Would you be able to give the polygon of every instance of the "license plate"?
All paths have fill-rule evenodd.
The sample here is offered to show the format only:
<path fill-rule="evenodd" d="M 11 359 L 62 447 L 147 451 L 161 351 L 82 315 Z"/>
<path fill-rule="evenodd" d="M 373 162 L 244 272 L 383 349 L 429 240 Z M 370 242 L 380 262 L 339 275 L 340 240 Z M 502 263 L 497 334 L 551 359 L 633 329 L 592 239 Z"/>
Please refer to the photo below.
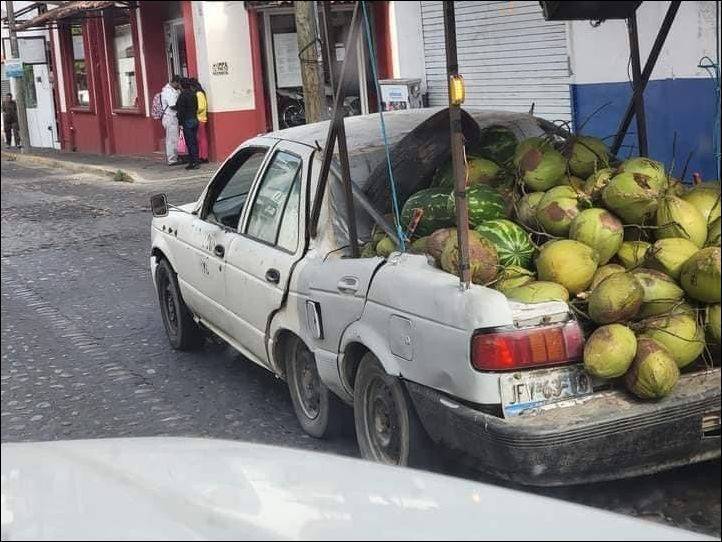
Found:
<path fill-rule="evenodd" d="M 506 417 L 515 416 L 530 410 L 542 410 L 561 402 L 570 399 L 589 395 L 593 392 L 591 379 L 582 367 L 576 366 L 505 374 L 500 377 L 500 388 L 503 412 Z"/>

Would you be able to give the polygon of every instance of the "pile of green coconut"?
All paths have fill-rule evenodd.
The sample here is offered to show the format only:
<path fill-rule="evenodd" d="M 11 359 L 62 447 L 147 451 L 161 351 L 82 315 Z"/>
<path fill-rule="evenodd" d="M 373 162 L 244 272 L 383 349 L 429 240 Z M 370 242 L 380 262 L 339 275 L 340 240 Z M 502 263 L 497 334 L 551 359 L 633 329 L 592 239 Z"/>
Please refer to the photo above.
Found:
<path fill-rule="evenodd" d="M 680 371 L 691 370 L 695 363 L 713 363 L 720 346 L 720 181 L 686 185 L 673 177 L 659 161 L 636 156 L 622 161 L 613 158 L 601 139 L 577 135 L 564 139 L 549 135 L 522 140 L 494 164 L 488 155 L 467 156 L 467 196 L 470 212 L 470 257 L 473 282 L 497 289 L 513 300 L 526 303 L 566 301 L 585 329 L 584 365 L 592 376 L 622 383 L 637 397 L 649 400 L 669 395 L 679 379 Z M 413 203 L 429 216 L 420 235 L 411 235 L 412 249 L 431 255 L 441 269 L 457 274 L 459 257 L 455 230 L 449 221 L 453 214 L 453 195 L 447 182 L 448 193 L 433 186 Z M 381 239 L 382 252 L 394 250 L 391 240 Z M 469 178 L 470 164 L 485 175 Z M 406 221 L 412 215 L 405 205 Z M 439 169 L 450 171 L 449 163 Z"/>

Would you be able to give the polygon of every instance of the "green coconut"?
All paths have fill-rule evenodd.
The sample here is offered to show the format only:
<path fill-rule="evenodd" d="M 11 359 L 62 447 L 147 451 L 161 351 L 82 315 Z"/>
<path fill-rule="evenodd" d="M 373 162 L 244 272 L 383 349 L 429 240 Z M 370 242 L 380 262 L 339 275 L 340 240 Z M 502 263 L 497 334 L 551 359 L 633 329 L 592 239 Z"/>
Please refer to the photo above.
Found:
<path fill-rule="evenodd" d="M 625 172 L 616 175 L 609 182 L 602 192 L 602 199 L 606 207 L 628 224 L 642 224 L 654 215 L 663 187 L 659 186 L 648 177 L 638 173 Z"/>
<path fill-rule="evenodd" d="M 482 157 L 471 154 L 467 154 L 466 159 L 465 170 L 467 186 L 471 186 L 479 184 L 489 184 L 497 179 L 500 171 L 500 167 L 492 161 Z M 432 185 L 451 189 L 454 185 L 453 166 L 452 161 L 448 159 L 437 171 L 434 178 Z"/>
<path fill-rule="evenodd" d="M 624 380 L 627 389 L 639 398 L 646 399 L 657 399 L 668 395 L 674 388 L 679 378 L 679 368 L 666 348 L 650 338 L 642 337 L 637 340 L 637 352 Z"/>
<path fill-rule="evenodd" d="M 498 281 L 494 285 L 495 289 L 503 293 L 506 293 L 512 289 L 526 285 L 534 281 L 535 279 L 535 274 L 527 269 L 519 266 L 508 266 L 499 273 Z"/>
<path fill-rule="evenodd" d="M 513 163 L 518 169 L 522 160 L 528 151 L 535 149 L 546 149 L 551 148 L 551 143 L 546 139 L 542 137 L 530 137 L 519 142 L 516 147 L 513 158 Z"/>
<path fill-rule="evenodd" d="M 719 184 L 715 185 L 705 185 L 707 184 L 694 187 L 683 196 L 684 200 L 694 206 L 703 216 L 707 224 L 720 217 L 722 204 L 720 198 L 720 191 Z"/>
<path fill-rule="evenodd" d="M 687 193 L 687 189 L 683 183 L 677 179 L 669 178 L 668 182 L 669 186 L 668 192 L 671 194 L 679 197 L 683 197 Z"/>
<path fill-rule="evenodd" d="M 597 138 L 586 136 L 582 136 L 574 139 L 569 154 L 569 168 L 573 174 L 579 177 L 587 178 L 596 171 L 600 169 L 607 168 L 609 164 L 609 154 L 606 146 L 603 141 Z"/>
<path fill-rule="evenodd" d="M 670 301 L 659 300 L 654 302 L 643 303 L 636 317 L 637 320 L 643 320 L 664 315 L 688 312 L 690 313 L 695 312 L 693 308 L 682 300 Z"/>
<path fill-rule="evenodd" d="M 675 238 L 657 240 L 648 250 L 646 256 L 646 263 L 648 267 L 657 269 L 665 273 L 675 280 L 679 279 L 683 264 L 692 256 L 699 251 L 698 247 L 687 239 Z"/>
<path fill-rule="evenodd" d="M 588 339 L 584 349 L 583 358 L 585 369 L 593 376 L 606 379 L 619 377 L 626 373 L 635 357 L 637 346 L 637 340 L 633 331 L 624 325 L 618 324 L 609 324 L 597 328 Z"/>
<path fill-rule="evenodd" d="M 549 234 L 560 237 L 567 237 L 572 221 L 580 212 L 583 204 L 582 200 L 582 194 L 570 186 L 557 186 L 547 191 L 537 206 L 536 214 L 536 218 L 541 227 Z"/>
<path fill-rule="evenodd" d="M 482 237 L 473 230 L 469 232 L 469 259 L 472 283 L 485 285 L 493 281 L 496 277 L 499 264 L 496 250 L 491 242 Z M 458 237 L 455 235 L 450 235 L 445 243 L 440 259 L 442 269 L 450 273 L 457 275 L 459 274 L 459 260 Z"/>
<path fill-rule="evenodd" d="M 397 250 L 395 243 L 390 237 L 386 236 L 380 240 L 376 246 L 375 250 L 377 255 L 381 257 L 387 258 L 391 253 Z"/>
<path fill-rule="evenodd" d="M 640 312 L 644 317 L 654 315 L 662 314 L 681 300 L 684 296 L 684 290 L 678 286 L 676 282 L 667 275 L 657 270 L 645 268 L 638 268 L 631 271 L 644 290 L 643 302 Z"/>
<path fill-rule="evenodd" d="M 560 181 L 566 170 L 566 162 L 561 153 L 551 147 L 543 147 L 539 148 L 533 147 L 526 150 L 519 162 L 519 171 L 526 186 L 533 191 L 545 191 L 556 185 Z"/>
<path fill-rule="evenodd" d="M 362 258 L 368 258 L 376 256 L 375 244 L 371 241 L 364 244 L 361 251 L 360 256 Z"/>
<path fill-rule="evenodd" d="M 708 230 L 708 234 L 705 246 L 720 246 L 722 234 L 721 233 L 721 220 L 719 217 L 710 223 Z"/>
<path fill-rule="evenodd" d="M 584 192 L 584 186 L 585 182 L 582 178 L 572 175 L 564 175 L 558 182 L 559 185 L 570 186 L 576 190 L 580 192 Z"/>
<path fill-rule="evenodd" d="M 425 249 L 427 254 L 431 255 L 437 262 L 440 261 L 441 256 L 444 246 L 450 235 L 456 236 L 456 228 L 443 228 L 433 232 L 432 234 L 428 236 Z"/>
<path fill-rule="evenodd" d="M 705 343 L 704 329 L 697 319 L 696 313 L 686 312 L 660 316 L 644 320 L 642 336 L 651 338 L 664 346 L 672 356 L 679 368 L 683 368 L 696 360 L 701 354 L 704 349 Z"/>
<path fill-rule="evenodd" d="M 720 309 L 721 305 L 719 303 L 707 307 L 706 312 L 706 327 L 708 336 L 713 344 L 720 345 L 721 339 L 721 320 Z"/>
<path fill-rule="evenodd" d="M 512 300 L 524 303 L 538 303 L 554 301 L 560 301 L 567 302 L 569 299 L 569 292 L 561 285 L 554 282 L 542 281 L 534 281 L 519 287 L 513 288 L 504 292 L 507 297 Z"/>
<path fill-rule="evenodd" d="M 606 264 L 619 250 L 623 242 L 624 230 L 622 223 L 613 215 L 604 209 L 592 208 L 583 211 L 575 217 L 571 224 L 569 232 L 569 238 L 586 244 L 598 252 L 600 265 Z"/>
<path fill-rule="evenodd" d="M 694 299 L 707 303 L 719 303 L 721 299 L 721 282 L 720 247 L 707 247 L 698 251 L 683 264 L 680 275 L 680 283 L 688 295 Z"/>
<path fill-rule="evenodd" d="M 593 321 L 599 324 L 605 324 L 630 320 L 636 315 L 642 305 L 644 290 L 632 273 L 614 273 L 600 282 L 591 292 L 588 298 L 588 314 Z"/>
<path fill-rule="evenodd" d="M 575 294 L 583 291 L 590 285 L 595 272 L 598 266 L 598 254 L 590 247 L 575 240 L 557 240 L 544 243 L 536 260 L 536 264 L 539 280 L 555 282 L 565 287 L 570 293 Z"/>
<path fill-rule="evenodd" d="M 585 193 L 589 195 L 593 202 L 598 203 L 602 202 L 602 192 L 613 176 L 613 170 L 610 168 L 603 168 L 590 175 L 585 181 L 583 189 Z"/>
<path fill-rule="evenodd" d="M 694 205 L 676 196 L 667 196 L 661 200 L 656 213 L 656 227 L 655 234 L 657 239 L 672 238 L 683 238 L 692 241 L 696 246 L 701 247 L 705 244 L 708 232 L 706 220 Z"/>
<path fill-rule="evenodd" d="M 598 268 L 593 277 L 592 281 L 590 285 L 590 290 L 592 290 L 600 283 L 606 278 L 611 275 L 617 273 L 624 273 L 626 269 L 622 266 L 617 264 L 606 264 Z"/>
<path fill-rule="evenodd" d="M 430 236 L 426 236 L 415 240 L 411 243 L 410 247 L 413 252 L 420 254 L 426 253 L 426 245 Z"/>
<path fill-rule="evenodd" d="M 657 161 L 643 157 L 634 157 L 626 160 L 619 165 L 615 174 L 625 173 L 629 173 L 642 175 L 648 178 L 650 183 L 655 186 L 660 190 L 667 188 L 668 184 L 668 179 L 663 164 Z"/>
<path fill-rule="evenodd" d="M 546 194 L 543 192 L 531 192 L 524 195 L 519 201 L 516 206 L 516 215 L 518 220 L 524 225 L 535 230 L 538 226 L 538 222 L 536 218 L 536 211 L 539 203 Z"/>
<path fill-rule="evenodd" d="M 649 243 L 644 241 L 624 241 L 621 245 L 619 250 L 616 255 L 617 258 L 626 269 L 632 269 L 641 265 L 644 261 L 648 251 L 653 246 Z"/>

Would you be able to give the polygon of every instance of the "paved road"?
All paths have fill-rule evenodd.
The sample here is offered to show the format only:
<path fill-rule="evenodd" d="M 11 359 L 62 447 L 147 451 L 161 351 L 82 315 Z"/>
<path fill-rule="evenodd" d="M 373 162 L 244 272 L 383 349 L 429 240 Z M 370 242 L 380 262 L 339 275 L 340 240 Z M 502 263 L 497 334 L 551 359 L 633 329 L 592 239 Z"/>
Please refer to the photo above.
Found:
<path fill-rule="evenodd" d="M 202 188 L 203 181 L 146 185 L 119 183 L 82 174 L 64 173 L 2 161 L 2 441 L 43 440 L 162 435 L 213 437 L 246 440 L 355 456 L 359 454 L 352 435 L 322 442 L 303 435 L 296 422 L 285 384 L 220 343 L 208 342 L 202 351 L 181 354 L 170 349 L 164 335 L 148 273 L 149 194 L 166 190 L 172 203 L 193 200 Z M 641 479 L 544 491 L 549 494 L 720 536 L 720 462 L 713 462 Z M 447 464 L 447 473 L 481 478 Z"/>

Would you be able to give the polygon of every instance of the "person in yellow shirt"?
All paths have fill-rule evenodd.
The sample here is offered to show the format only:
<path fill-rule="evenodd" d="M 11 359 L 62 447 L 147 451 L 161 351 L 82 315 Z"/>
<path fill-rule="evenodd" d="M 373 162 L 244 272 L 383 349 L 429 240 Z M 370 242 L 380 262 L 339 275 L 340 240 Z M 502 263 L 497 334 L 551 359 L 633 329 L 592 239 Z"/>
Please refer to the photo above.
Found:
<path fill-rule="evenodd" d="M 202 86 L 197 79 L 192 78 L 191 83 L 196 92 L 196 96 L 198 105 L 197 113 L 198 125 L 198 151 L 200 163 L 208 163 L 208 146 L 207 123 L 207 101 L 206 94 Z"/>

